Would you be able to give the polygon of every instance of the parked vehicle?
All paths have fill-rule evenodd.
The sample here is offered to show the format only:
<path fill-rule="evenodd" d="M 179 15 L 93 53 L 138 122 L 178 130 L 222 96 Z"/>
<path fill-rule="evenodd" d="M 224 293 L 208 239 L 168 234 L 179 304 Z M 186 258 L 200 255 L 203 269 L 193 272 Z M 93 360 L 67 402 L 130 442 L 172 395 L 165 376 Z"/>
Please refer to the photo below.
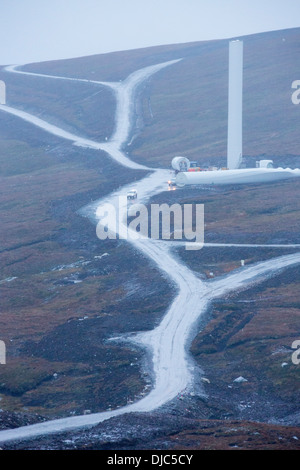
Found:
<path fill-rule="evenodd" d="M 127 193 L 127 199 L 136 199 L 137 197 L 137 191 L 133 189 L 131 190 Z"/>
<path fill-rule="evenodd" d="M 170 189 L 176 186 L 176 178 L 172 178 L 168 180 L 169 189 Z"/>

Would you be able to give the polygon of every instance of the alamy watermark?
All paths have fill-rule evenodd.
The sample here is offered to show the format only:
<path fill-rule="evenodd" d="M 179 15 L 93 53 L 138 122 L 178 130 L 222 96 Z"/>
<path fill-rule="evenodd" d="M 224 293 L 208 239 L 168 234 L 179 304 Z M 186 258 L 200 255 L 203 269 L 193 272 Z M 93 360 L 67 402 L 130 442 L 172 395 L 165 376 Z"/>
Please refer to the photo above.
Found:
<path fill-rule="evenodd" d="M 0 340 L 0 364 L 6 364 L 6 346 L 4 341 Z"/>
<path fill-rule="evenodd" d="M 292 83 L 292 89 L 296 89 L 295 90 L 292 94 L 291 99 L 293 104 L 297 105 L 300 104 L 300 80 L 294 80 Z"/>
<path fill-rule="evenodd" d="M 204 243 L 204 204 L 185 204 L 181 205 L 177 203 L 171 205 L 165 204 L 152 204 L 148 206 L 139 203 L 129 204 L 126 196 L 120 196 L 116 199 L 115 204 L 109 203 L 105 203 L 97 208 L 97 216 L 99 220 L 96 231 L 98 238 L 102 240 L 109 239 L 121 239 L 140 240 L 150 238 L 156 240 L 181 240 L 185 242 L 185 248 L 188 250 L 198 250 L 202 248 Z"/>
<path fill-rule="evenodd" d="M 300 340 L 295 340 L 292 344 L 291 348 L 296 350 L 292 355 L 292 363 L 296 365 L 299 365 L 300 363 Z"/>

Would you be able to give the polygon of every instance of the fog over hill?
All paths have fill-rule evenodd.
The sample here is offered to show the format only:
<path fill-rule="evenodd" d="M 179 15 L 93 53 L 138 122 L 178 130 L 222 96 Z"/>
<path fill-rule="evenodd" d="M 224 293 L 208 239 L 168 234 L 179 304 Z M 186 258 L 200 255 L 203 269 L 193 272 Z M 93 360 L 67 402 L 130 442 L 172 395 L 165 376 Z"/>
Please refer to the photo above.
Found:
<path fill-rule="evenodd" d="M 137 159 L 152 161 L 159 165 L 166 166 L 174 154 L 183 154 L 202 163 L 219 159 L 225 161 L 227 144 L 228 54 L 228 39 L 195 43 L 155 47 L 54 62 L 41 63 L 26 66 L 23 70 L 90 79 L 116 81 L 124 79 L 128 74 L 139 68 L 173 59 L 183 58 L 175 67 L 164 70 L 142 90 L 142 99 L 137 110 L 139 127 L 144 131 L 137 135 L 130 148 Z M 278 157 L 289 154 L 299 155 L 299 108 L 291 103 L 292 81 L 299 79 L 298 59 L 300 51 L 300 28 L 286 30 L 259 34 L 238 38 L 244 40 L 243 144 L 243 153 L 247 156 L 265 155 Z M 101 114 L 106 112 L 107 107 L 103 105 L 99 110 Z"/>

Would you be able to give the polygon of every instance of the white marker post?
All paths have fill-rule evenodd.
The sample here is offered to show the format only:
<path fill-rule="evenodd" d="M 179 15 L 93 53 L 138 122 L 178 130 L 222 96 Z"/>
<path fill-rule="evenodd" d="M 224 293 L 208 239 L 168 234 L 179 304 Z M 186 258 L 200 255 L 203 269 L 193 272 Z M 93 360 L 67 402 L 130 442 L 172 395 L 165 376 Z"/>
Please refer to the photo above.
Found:
<path fill-rule="evenodd" d="M 4 341 L 0 340 L 0 364 L 6 364 L 6 346 Z"/>
<path fill-rule="evenodd" d="M 6 86 L 4 81 L 0 80 L 0 103 L 1 105 L 5 105 L 6 103 Z"/>

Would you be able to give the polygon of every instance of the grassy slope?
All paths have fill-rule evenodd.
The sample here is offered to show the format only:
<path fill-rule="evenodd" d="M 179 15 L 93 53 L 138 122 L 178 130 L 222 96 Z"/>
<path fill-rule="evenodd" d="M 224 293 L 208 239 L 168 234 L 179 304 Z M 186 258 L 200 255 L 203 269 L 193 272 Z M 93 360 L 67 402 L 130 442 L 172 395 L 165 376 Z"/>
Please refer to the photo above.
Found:
<path fill-rule="evenodd" d="M 138 355 L 122 348 L 111 350 L 96 338 L 87 340 L 96 328 L 101 339 L 124 324 L 129 332 L 137 326 L 150 327 L 162 314 L 171 294 L 164 283 L 155 284 L 157 273 L 150 271 L 140 257 L 132 266 L 132 252 L 125 246 L 109 245 L 112 261 L 104 266 L 92 258 L 106 249 L 96 244 L 94 228 L 73 213 L 88 202 L 135 178 L 139 173 L 121 171 L 102 154 L 78 149 L 10 116 L 1 115 L 0 161 L 1 183 L 5 190 L 1 198 L 2 248 L 9 249 L 2 253 L 3 278 L 17 276 L 15 281 L 1 285 L 2 291 L 1 337 L 9 343 L 10 364 L 1 370 L 4 396 L 0 406 L 12 410 L 30 410 L 57 415 L 90 408 L 99 409 L 125 401 L 143 388 L 144 382 L 140 380 L 138 366 L 130 367 Z M 180 153 L 197 159 L 202 163 L 224 162 L 226 153 L 227 85 L 228 41 L 208 42 L 159 47 L 62 61 L 28 65 L 26 69 L 38 72 L 103 80 L 121 80 L 138 68 L 172 59 L 183 58 L 181 62 L 160 72 L 141 89 L 138 111 L 144 125 L 130 148 L 135 159 L 157 166 L 169 166 L 172 156 Z M 244 154 L 254 157 L 265 154 L 275 157 L 276 162 L 299 163 L 299 108 L 291 103 L 291 82 L 298 78 L 299 29 L 245 37 Z M 207 211 L 207 235 L 217 241 L 274 242 L 296 241 L 298 232 L 298 184 L 288 182 L 274 185 L 219 189 L 215 194 L 205 196 Z M 93 138 L 103 139 L 112 132 L 114 103 L 109 92 L 101 87 L 101 93 L 93 86 L 88 90 L 80 84 L 44 80 L 1 72 L 8 86 L 8 104 L 31 111 L 58 125 Z M 235 252 L 220 259 L 216 252 L 203 256 L 202 251 L 199 260 L 185 258 L 195 270 L 205 274 L 212 269 L 221 274 L 235 267 L 241 258 L 253 261 L 253 253 Z M 290 280 L 287 287 L 290 296 L 295 299 L 291 315 L 288 304 L 277 304 L 275 300 L 267 311 L 260 309 L 267 325 L 271 317 L 274 331 L 279 331 L 280 315 L 285 315 L 290 342 L 299 310 L 297 305 L 298 281 Z M 231 324 L 230 308 L 225 317 L 222 309 L 193 344 L 193 352 L 202 365 L 202 342 L 207 332 L 222 330 L 224 318 Z M 239 345 L 239 326 L 221 345 L 229 344 L 233 353 L 242 355 L 248 351 Z M 217 371 L 225 362 L 226 346 L 209 356 Z M 92 259 L 92 265 L 67 268 L 62 272 L 51 271 L 55 266 Z M 88 315 L 91 323 L 86 322 L 84 331 L 79 333 L 72 321 Z M 141 302 L 141 295 L 150 282 L 154 285 L 155 302 L 150 294 Z M 260 324 L 260 315 L 255 315 L 246 331 L 248 336 Z M 268 361 L 271 386 L 279 377 Z M 77 354 L 79 338 L 87 344 L 85 354 Z M 132 289 L 134 294 L 124 303 L 115 301 Z M 71 338 L 65 350 L 53 352 L 67 337 Z M 138 272 L 140 277 L 124 289 L 127 279 Z M 76 285 L 65 282 L 73 277 L 87 281 Z M 289 390 L 290 382 L 282 382 L 280 395 Z M 251 353 L 256 351 L 258 339 L 254 336 Z M 53 372 L 58 372 L 61 382 L 52 379 Z M 185 202 L 191 201 L 191 195 L 182 193 Z M 122 380 L 118 381 L 120 367 L 124 367 Z M 103 358 L 91 363 L 92 354 Z M 248 310 L 241 309 L 241 315 L 248 315 Z M 149 111 L 149 97 L 153 116 Z M 92 322 L 100 315 L 100 322 Z"/>
<path fill-rule="evenodd" d="M 169 78 L 167 82 L 163 76 L 153 84 L 152 110 L 155 117 L 154 121 L 135 143 L 135 154 L 147 159 L 154 158 L 158 161 L 162 160 L 166 164 L 176 154 L 182 154 L 205 163 L 220 159 L 225 163 L 226 151 L 227 125 L 228 42 L 219 41 L 210 49 L 205 45 L 200 45 L 197 54 L 188 57 L 163 73 Z M 244 38 L 244 143 L 243 151 L 245 155 L 284 155 L 288 153 L 299 154 L 298 137 L 299 109 L 291 103 L 291 83 L 299 75 L 295 59 L 300 50 L 299 30 L 287 33 L 285 42 L 281 41 L 285 33 L 273 33 Z"/>
<path fill-rule="evenodd" d="M 168 302 L 168 295 L 162 297 L 163 283 L 155 287 L 157 273 L 127 247 L 114 242 L 110 245 L 97 241 L 95 227 L 75 212 L 86 204 L 139 176 L 138 172 L 119 173 L 117 168 L 103 153 L 73 148 L 68 144 L 16 119 L 1 115 L 1 144 L 0 161 L 2 193 L 1 202 L 1 317 L 0 323 L 1 339 L 7 343 L 7 364 L 0 369 L 2 409 L 35 411 L 56 416 L 74 411 L 82 412 L 87 408 L 97 411 L 111 405 L 116 406 L 143 389 L 144 381 L 140 376 L 137 360 L 139 354 L 118 346 L 110 347 L 101 344 L 112 331 L 149 327 L 148 322 L 161 315 Z M 152 277 L 152 289 L 160 294 L 156 302 L 146 292 L 143 313 L 137 300 L 127 299 L 126 283 L 130 278 L 133 284 L 127 287 L 133 292 L 147 280 Z M 79 320 L 87 316 L 83 330 L 84 337 L 72 332 Z M 68 344 L 69 331 L 55 330 L 67 322 L 72 335 Z M 111 256 L 99 261 L 96 257 L 108 250 Z M 78 346 L 83 341 L 87 347 L 78 356 Z M 53 358 L 58 345 L 64 346 Z M 98 327 L 98 337 L 90 335 Z M 53 373 L 59 374 L 59 380 L 53 380 Z M 139 268 L 139 281 L 134 275 Z M 42 347 L 37 346 L 44 337 Z M 14 281 L 4 281 L 15 276 Z"/>
<path fill-rule="evenodd" d="M 300 329 L 299 276 L 299 268 L 292 268 L 271 279 L 245 291 L 230 294 L 214 302 L 199 326 L 199 332 L 195 329 L 195 337 L 190 350 L 211 383 L 203 385 L 213 403 L 226 410 L 229 404 L 239 413 L 239 405 L 247 405 L 241 414 L 248 419 L 266 419 L 280 418 L 296 411 L 299 400 L 300 367 L 292 363 L 292 342 L 298 338 Z M 268 185 L 259 185 L 218 187 L 208 191 L 204 188 L 179 190 L 168 192 L 166 196 L 159 195 L 152 199 L 152 203 L 203 203 L 205 210 L 205 242 L 275 244 L 299 243 L 299 196 L 300 186 L 296 180 Z M 205 248 L 198 251 L 186 251 L 182 248 L 178 249 L 177 254 L 189 267 L 205 279 L 220 276 L 241 268 L 241 260 L 245 260 L 246 265 L 286 254 L 295 252 L 296 249 L 281 250 L 266 248 Z M 233 380 L 240 376 L 247 377 L 248 383 L 234 384 Z"/>
<path fill-rule="evenodd" d="M 30 113 L 34 114 L 41 118 L 78 135 L 84 136 L 96 140 L 103 140 L 112 133 L 114 126 L 114 113 L 115 103 L 113 95 L 107 88 L 91 84 L 87 87 L 85 84 L 61 80 L 43 79 L 31 76 L 25 76 L 2 72 L 1 77 L 6 82 L 7 90 L 7 104 L 20 109 L 24 109 Z"/>

